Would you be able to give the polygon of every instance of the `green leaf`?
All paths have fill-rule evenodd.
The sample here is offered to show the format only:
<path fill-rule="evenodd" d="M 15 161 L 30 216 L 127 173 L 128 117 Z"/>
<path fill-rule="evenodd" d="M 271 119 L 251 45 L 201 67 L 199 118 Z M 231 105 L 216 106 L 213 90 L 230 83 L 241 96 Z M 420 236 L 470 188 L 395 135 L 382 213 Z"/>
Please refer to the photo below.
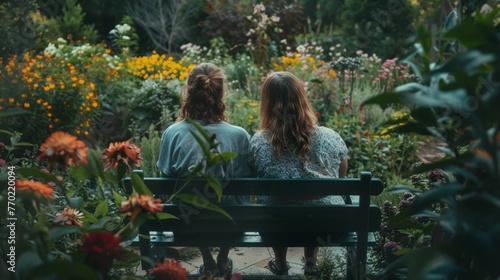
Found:
<path fill-rule="evenodd" d="M 197 132 L 191 131 L 190 132 L 198 143 L 198 144 L 202 149 L 206 157 L 210 159 L 212 157 L 212 153 L 210 151 L 208 147 L 200 136 L 199 136 L 195 133 Z"/>
<path fill-rule="evenodd" d="M 8 134 L 8 135 L 12 136 L 15 134 L 11 132 L 6 130 L 0 129 L 0 133 Z"/>
<path fill-rule="evenodd" d="M 425 210 L 434 203 L 440 202 L 447 198 L 453 197 L 460 192 L 464 190 L 465 186 L 460 184 L 454 183 L 449 183 L 444 186 L 437 186 L 423 193 L 415 199 L 410 208 L 412 214 L 419 213 Z"/>
<path fill-rule="evenodd" d="M 207 174 L 203 174 L 202 176 L 209 184 L 215 192 L 219 201 L 221 200 L 222 196 L 222 187 L 219 181 L 213 177 Z"/>
<path fill-rule="evenodd" d="M 142 194 L 146 195 L 153 196 L 152 192 L 148 189 L 144 182 L 139 175 L 135 173 L 131 173 L 130 178 L 131 178 L 131 182 L 134 189 L 138 194 Z"/>
<path fill-rule="evenodd" d="M 103 218 L 95 221 L 97 222 L 95 223 L 89 227 L 87 228 L 90 230 L 102 230 L 106 225 L 107 224 L 113 219 L 109 217 L 105 217 Z"/>
<path fill-rule="evenodd" d="M 435 75 L 443 73 L 452 73 L 457 71 L 462 68 L 466 73 L 471 74 L 474 69 L 485 64 L 491 63 L 495 61 L 495 56 L 491 54 L 486 54 L 481 52 L 477 50 L 471 50 L 459 54 L 452 59 L 447 61 L 439 67 L 438 67 L 431 72 L 432 75 Z"/>
<path fill-rule="evenodd" d="M 48 263 L 45 263 L 29 271 L 24 279 L 58 279 L 62 280 L 81 279 L 100 279 L 99 275 L 91 268 L 81 263 L 71 262 L 65 259 L 61 259 L 56 261 Z"/>
<path fill-rule="evenodd" d="M 386 192 L 391 193 L 402 193 L 406 192 L 417 193 L 421 193 L 421 191 L 412 187 L 404 185 L 396 185 L 388 189 L 386 189 Z"/>
<path fill-rule="evenodd" d="M 99 221 L 98 220 L 93 214 L 92 214 L 85 209 L 83 208 L 82 208 L 78 211 L 81 211 L 85 216 L 84 221 L 89 222 L 87 223 L 93 224 Z"/>
<path fill-rule="evenodd" d="M 223 159 L 221 160 L 228 161 L 233 158 L 237 156 L 237 153 L 235 152 L 230 151 L 228 152 L 223 152 L 218 155 Z"/>
<path fill-rule="evenodd" d="M 402 95 L 398 93 L 391 92 L 389 93 L 383 93 L 367 99 L 363 101 L 363 105 L 376 104 L 380 105 L 391 104 L 405 104 L 404 99 Z"/>
<path fill-rule="evenodd" d="M 157 219 L 161 220 L 172 219 L 180 219 L 174 215 L 167 213 L 154 213 L 156 214 L 151 214 L 147 215 L 147 218 L 150 219 Z"/>
<path fill-rule="evenodd" d="M 196 129 L 202 136 L 206 141 L 210 143 L 211 139 L 211 137 L 205 130 L 202 126 L 195 121 L 188 117 L 186 117 L 186 121 L 187 119 Z"/>
<path fill-rule="evenodd" d="M 99 203 L 96 208 L 94 214 L 97 218 L 106 216 L 108 213 L 108 202 L 105 198 L 105 200 Z"/>
<path fill-rule="evenodd" d="M 126 198 L 122 196 L 117 192 L 113 190 L 112 193 L 113 197 L 115 201 L 115 203 L 119 208 L 121 204 L 121 203 L 127 200 Z"/>
<path fill-rule="evenodd" d="M 24 109 L 18 108 L 12 108 L 14 109 L 9 109 L 0 111 L 0 119 L 2 118 L 14 116 L 19 115 L 31 113 L 29 111 Z"/>
<path fill-rule="evenodd" d="M 176 195 L 180 200 L 184 202 L 195 206 L 201 208 L 207 209 L 212 211 L 217 212 L 225 216 L 234 222 L 234 221 L 230 215 L 217 205 L 212 203 L 206 199 L 195 195 L 184 193 Z"/>
<path fill-rule="evenodd" d="M 76 226 L 58 226 L 54 227 L 49 230 L 47 238 L 52 241 L 57 239 L 64 235 L 69 234 L 75 233 L 80 231 L 80 228 Z"/>
<path fill-rule="evenodd" d="M 56 177 L 56 176 L 42 172 L 39 168 L 24 167 L 16 170 L 16 174 L 24 177 L 28 177 L 32 176 L 40 179 L 45 182 L 59 182 Z"/>
<path fill-rule="evenodd" d="M 74 208 L 76 209 L 80 209 L 82 207 L 84 200 L 82 197 L 73 197 L 69 199 L 69 205 Z"/>
<path fill-rule="evenodd" d="M 25 146 L 34 146 L 33 144 L 25 142 L 19 142 L 14 146 L 18 147 Z"/>

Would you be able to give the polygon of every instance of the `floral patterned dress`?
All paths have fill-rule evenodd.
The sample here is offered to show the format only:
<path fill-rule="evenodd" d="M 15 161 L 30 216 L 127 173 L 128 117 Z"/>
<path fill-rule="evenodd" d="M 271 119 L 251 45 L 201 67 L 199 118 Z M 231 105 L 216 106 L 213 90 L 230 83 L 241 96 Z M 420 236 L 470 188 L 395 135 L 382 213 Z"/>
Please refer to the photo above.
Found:
<path fill-rule="evenodd" d="M 284 151 L 279 157 L 275 158 L 272 154 L 272 147 L 269 142 L 269 135 L 267 131 L 261 131 L 256 133 L 250 140 L 249 154 L 249 163 L 254 169 L 258 177 L 269 178 L 339 178 L 339 164 L 346 158 L 348 150 L 343 140 L 338 133 L 329 128 L 323 127 L 315 127 L 311 135 L 311 146 L 312 150 L 307 155 L 309 160 L 305 161 L 295 154 L 293 150 Z M 267 196 L 262 196 L 258 198 L 258 202 L 267 204 L 288 203 L 292 202 L 302 204 L 345 204 L 341 196 L 332 196 L 310 199 L 290 199 Z"/>

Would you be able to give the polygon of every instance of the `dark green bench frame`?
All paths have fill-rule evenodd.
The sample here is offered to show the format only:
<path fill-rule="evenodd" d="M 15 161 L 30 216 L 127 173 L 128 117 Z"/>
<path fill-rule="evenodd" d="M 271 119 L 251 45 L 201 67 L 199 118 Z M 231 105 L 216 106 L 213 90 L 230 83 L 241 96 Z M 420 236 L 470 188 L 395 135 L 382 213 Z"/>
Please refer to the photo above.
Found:
<path fill-rule="evenodd" d="M 152 257 L 152 245 L 161 246 L 177 246 L 198 247 L 202 246 L 217 247 L 223 246 L 256 247 L 284 246 L 291 247 L 316 246 L 326 247 L 341 246 L 348 247 L 346 278 L 351 279 L 366 274 L 367 248 L 374 245 L 376 241 L 373 233 L 380 229 L 381 211 L 379 207 L 370 204 L 370 197 L 380 194 L 383 189 L 382 181 L 372 177 L 370 172 L 362 172 L 360 178 L 326 179 L 281 179 L 259 178 L 233 178 L 221 182 L 224 195 L 283 195 L 298 196 L 306 194 L 323 196 L 328 195 L 359 196 L 359 203 L 340 205 L 264 205 L 260 204 L 240 205 L 222 205 L 221 207 L 232 217 L 233 221 L 219 213 L 188 204 L 164 205 L 163 211 L 180 218 L 163 220 L 147 219 L 140 228 L 139 243 L 141 256 Z M 181 185 L 182 181 L 170 178 L 144 178 L 145 183 L 155 196 L 172 194 Z M 184 191 L 207 197 L 213 195 L 213 191 L 204 179 L 193 179 Z M 257 232 L 281 233 L 284 237 L 277 240 L 263 240 Z M 286 237 L 289 232 L 301 233 L 308 237 Z M 142 268 L 146 270 L 151 268 L 149 263 L 142 261 Z M 130 182 L 126 179 L 126 186 L 130 187 Z"/>

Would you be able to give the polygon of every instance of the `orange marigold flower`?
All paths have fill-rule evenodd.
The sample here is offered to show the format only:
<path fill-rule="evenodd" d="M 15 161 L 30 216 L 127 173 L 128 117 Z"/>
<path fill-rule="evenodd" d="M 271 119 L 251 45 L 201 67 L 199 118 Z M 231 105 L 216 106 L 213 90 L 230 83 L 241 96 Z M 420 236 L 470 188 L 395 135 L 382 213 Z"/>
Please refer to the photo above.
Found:
<path fill-rule="evenodd" d="M 40 148 L 41 155 L 38 158 L 38 160 L 43 160 L 48 159 L 51 164 L 51 168 L 56 163 L 64 164 L 66 166 L 70 166 L 79 163 L 87 164 L 86 158 L 88 149 L 83 141 L 78 140 L 76 137 L 64 132 L 58 131 L 51 134 L 49 138 L 46 141 Z"/>
<path fill-rule="evenodd" d="M 187 280 L 187 276 L 188 272 L 185 268 L 182 267 L 180 263 L 174 260 L 166 260 L 162 263 L 157 263 L 156 267 L 148 271 L 148 274 L 153 276 L 157 279 L 171 279 L 182 280 L 186 279 Z"/>
<path fill-rule="evenodd" d="M 37 182 L 29 180 L 25 180 L 17 179 L 16 182 L 16 189 L 17 191 L 30 192 L 34 193 L 37 197 L 43 197 L 51 199 L 53 198 L 52 193 L 53 195 L 54 190 L 47 185 L 41 182 Z"/>
<path fill-rule="evenodd" d="M 131 139 L 123 142 L 119 142 L 111 143 L 108 148 L 103 151 L 103 155 L 101 160 L 109 165 L 104 170 L 106 171 L 110 169 L 116 169 L 121 162 L 127 165 L 131 170 L 131 163 L 140 168 L 140 163 L 143 158 L 141 156 L 141 150 L 134 144 L 130 144 Z"/>
<path fill-rule="evenodd" d="M 161 199 L 156 199 L 148 195 L 138 194 L 132 197 L 127 201 L 122 202 L 119 212 L 126 213 L 131 216 L 131 220 L 134 220 L 140 212 L 144 210 L 148 212 L 153 214 L 162 211 Z"/>
<path fill-rule="evenodd" d="M 57 217 L 52 220 L 55 223 L 63 223 L 67 225 L 75 225 L 80 227 L 83 226 L 82 220 L 81 220 L 84 216 L 84 214 L 78 210 L 77 210 L 70 206 L 67 206 Z"/>

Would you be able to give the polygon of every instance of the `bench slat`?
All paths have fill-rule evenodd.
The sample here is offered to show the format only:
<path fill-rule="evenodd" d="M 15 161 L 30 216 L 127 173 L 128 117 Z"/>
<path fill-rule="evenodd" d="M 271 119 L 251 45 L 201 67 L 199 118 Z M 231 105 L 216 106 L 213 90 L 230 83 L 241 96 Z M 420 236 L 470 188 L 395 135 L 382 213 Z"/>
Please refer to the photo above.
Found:
<path fill-rule="evenodd" d="M 309 240 L 301 238 L 285 238 L 281 244 L 278 240 L 272 240 L 270 241 L 262 239 L 258 232 L 246 232 L 240 235 L 236 236 L 207 235 L 197 235 L 193 234 L 189 235 L 174 235 L 174 233 L 169 231 L 164 232 L 152 231 L 150 233 L 150 243 L 161 246 L 192 246 L 196 247 L 205 246 L 208 242 L 214 246 L 249 247 L 262 247 L 279 246 L 286 242 L 286 246 L 293 247 L 317 246 L 320 242 L 322 246 L 330 247 L 339 246 L 355 246 L 357 241 L 357 237 L 356 233 L 351 232 L 336 238 L 334 236 L 326 237 L 317 236 L 316 240 L 311 239 Z M 372 246 L 376 244 L 375 234 L 371 233 L 368 236 L 368 245 Z M 134 238 L 133 245 L 137 245 L 140 237 Z"/>
<path fill-rule="evenodd" d="M 307 187 L 307 194 L 324 196 L 327 195 L 360 195 L 364 188 L 359 179 L 349 178 L 337 179 L 333 178 L 309 179 L 298 178 L 296 179 L 283 179 L 265 178 L 266 182 L 263 184 L 263 178 L 232 178 L 225 181 L 221 180 L 224 195 L 281 195 L 286 194 L 292 196 L 297 196 L 304 195 L 304 187 Z M 168 195 L 173 193 L 182 186 L 182 181 L 174 178 L 152 178 L 146 177 L 144 180 L 151 191 L 157 195 Z M 196 189 L 206 197 L 213 197 L 214 192 L 204 179 L 192 179 L 182 192 L 190 192 Z M 371 195 L 379 195 L 383 190 L 383 184 L 380 179 L 374 178 L 371 181 Z M 130 191 L 130 180 L 126 180 L 126 186 Z"/>
<path fill-rule="evenodd" d="M 190 205 L 180 204 L 182 205 L 164 205 L 164 212 L 172 214 L 180 219 L 159 220 L 153 219 L 148 220 L 142 225 L 146 227 L 159 228 L 169 231 L 196 232 L 204 233 L 217 232 L 232 232 L 255 231 L 278 232 L 342 232 L 363 230 L 359 222 L 361 215 L 359 208 L 355 205 L 238 205 L 224 205 L 220 207 L 230 215 L 233 221 L 219 213 L 204 209 L 198 209 Z M 379 231 L 381 211 L 379 207 L 372 205 L 369 210 L 369 218 L 368 231 Z"/>

